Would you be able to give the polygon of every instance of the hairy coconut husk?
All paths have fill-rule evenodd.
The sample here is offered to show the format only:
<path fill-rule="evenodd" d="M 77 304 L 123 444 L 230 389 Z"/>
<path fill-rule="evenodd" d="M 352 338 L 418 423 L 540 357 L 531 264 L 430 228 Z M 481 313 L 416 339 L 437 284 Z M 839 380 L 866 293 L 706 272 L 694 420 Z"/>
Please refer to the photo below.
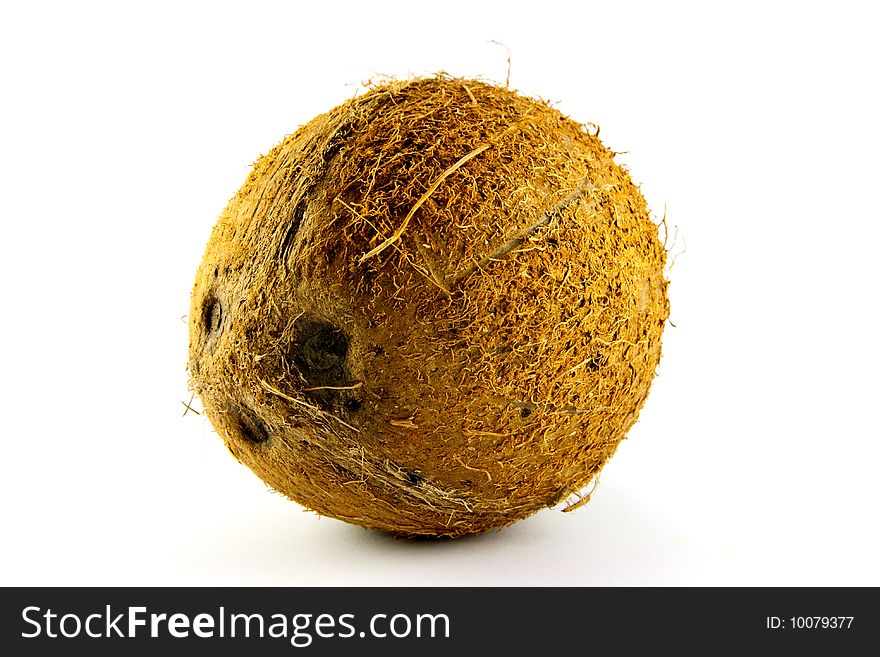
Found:
<path fill-rule="evenodd" d="M 542 102 L 484 82 L 440 77 L 382 84 L 309 122 L 260 159 L 213 229 L 191 298 L 189 367 L 192 387 L 231 453 L 273 488 L 322 515 L 403 535 L 462 535 L 504 525 L 558 503 L 590 482 L 637 419 L 660 357 L 661 334 L 668 311 L 663 249 L 641 193 L 595 133 Z"/>

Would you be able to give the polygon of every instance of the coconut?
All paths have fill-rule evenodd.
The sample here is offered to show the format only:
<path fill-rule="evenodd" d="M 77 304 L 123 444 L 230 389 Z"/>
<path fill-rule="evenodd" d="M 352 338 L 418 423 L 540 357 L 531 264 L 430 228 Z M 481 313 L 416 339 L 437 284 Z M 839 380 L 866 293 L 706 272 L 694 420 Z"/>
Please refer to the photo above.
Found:
<path fill-rule="evenodd" d="M 322 515 L 400 535 L 458 536 L 503 526 L 567 499 L 590 483 L 638 418 L 661 355 L 661 335 L 668 312 L 665 252 L 639 189 L 598 138 L 598 128 L 574 122 L 546 103 L 482 81 L 437 77 L 382 83 L 307 123 L 261 158 L 215 225 L 191 295 L 189 364 L 191 387 L 229 451 L 272 488 Z"/>

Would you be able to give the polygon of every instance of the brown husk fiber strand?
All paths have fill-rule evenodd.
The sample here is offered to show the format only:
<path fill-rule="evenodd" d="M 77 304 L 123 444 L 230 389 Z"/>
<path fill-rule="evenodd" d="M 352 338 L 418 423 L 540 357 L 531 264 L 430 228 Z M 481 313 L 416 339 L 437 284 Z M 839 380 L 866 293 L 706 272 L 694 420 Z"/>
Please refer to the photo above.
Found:
<path fill-rule="evenodd" d="M 380 85 L 309 122 L 262 157 L 213 230 L 191 297 L 189 367 L 192 387 L 231 453 L 273 488 L 322 515 L 402 535 L 458 536 L 502 526 L 566 499 L 592 481 L 638 417 L 660 358 L 661 335 L 668 312 L 663 248 L 639 190 L 594 133 L 544 103 L 483 82 L 441 76 Z"/>

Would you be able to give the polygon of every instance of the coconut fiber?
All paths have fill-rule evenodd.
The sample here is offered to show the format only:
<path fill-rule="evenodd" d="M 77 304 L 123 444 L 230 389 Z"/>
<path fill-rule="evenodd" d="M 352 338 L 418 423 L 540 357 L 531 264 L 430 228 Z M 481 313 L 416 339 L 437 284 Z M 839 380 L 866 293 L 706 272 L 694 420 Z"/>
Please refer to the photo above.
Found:
<path fill-rule="evenodd" d="M 668 312 L 664 251 L 642 195 L 597 136 L 598 130 L 572 121 L 547 104 L 483 82 L 441 76 L 379 85 L 304 125 L 259 160 L 214 227 L 192 294 L 189 359 L 191 386 L 230 452 L 274 489 L 322 515 L 402 535 L 459 536 L 505 525 L 573 496 L 595 477 L 638 417 L 660 358 L 661 335 Z"/>

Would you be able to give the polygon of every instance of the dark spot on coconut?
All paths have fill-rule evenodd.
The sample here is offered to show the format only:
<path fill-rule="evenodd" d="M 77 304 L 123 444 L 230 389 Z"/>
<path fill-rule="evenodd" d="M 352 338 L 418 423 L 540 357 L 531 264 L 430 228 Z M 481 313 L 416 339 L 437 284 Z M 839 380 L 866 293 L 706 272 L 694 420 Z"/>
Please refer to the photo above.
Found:
<path fill-rule="evenodd" d="M 300 350 L 299 357 L 308 372 L 325 375 L 334 373 L 340 369 L 347 355 L 348 349 L 348 339 L 344 332 L 331 324 L 322 322 L 315 322 L 305 331 L 301 334 L 299 344 Z"/>
<path fill-rule="evenodd" d="M 413 486 L 418 486 L 424 481 L 422 477 L 416 473 L 408 470 L 403 472 L 407 483 Z"/>
<path fill-rule="evenodd" d="M 533 410 L 528 406 L 523 406 L 520 411 L 520 416 L 521 418 L 525 418 L 529 417 L 532 414 Z"/>
<path fill-rule="evenodd" d="M 206 297 L 203 307 L 203 322 L 208 334 L 214 334 L 218 333 L 221 327 L 223 319 L 223 310 L 221 302 L 213 296 Z"/>
<path fill-rule="evenodd" d="M 346 410 L 350 412 L 354 412 L 358 410 L 362 407 L 362 400 L 352 397 L 347 399 L 346 399 L 343 405 Z"/>
<path fill-rule="evenodd" d="M 292 250 L 294 241 L 304 218 L 307 202 L 305 196 L 297 202 L 279 248 L 279 257 L 283 262 L 287 263 Z"/>
<path fill-rule="evenodd" d="M 373 354 L 376 356 L 380 356 L 384 355 L 385 351 L 384 350 L 381 346 L 374 346 L 373 350 Z"/>
<path fill-rule="evenodd" d="M 257 444 L 267 441 L 269 437 L 269 432 L 268 427 L 264 421 L 251 411 L 236 404 L 231 404 L 228 411 L 235 423 L 239 435 L 247 442 Z"/>
<path fill-rule="evenodd" d="M 588 360 L 586 364 L 586 369 L 590 371 L 597 371 L 601 367 L 602 361 L 601 356 L 595 356 Z"/>
<path fill-rule="evenodd" d="M 328 410 L 340 407 L 352 397 L 345 388 L 350 387 L 349 374 L 346 363 L 349 347 L 348 337 L 342 329 L 326 321 L 310 317 L 303 317 L 297 324 L 294 342 L 291 347 L 290 357 L 305 382 L 304 391 L 311 401 Z"/>
<path fill-rule="evenodd" d="M 213 272 L 214 278 L 217 278 L 219 274 L 219 267 L 215 267 Z"/>

